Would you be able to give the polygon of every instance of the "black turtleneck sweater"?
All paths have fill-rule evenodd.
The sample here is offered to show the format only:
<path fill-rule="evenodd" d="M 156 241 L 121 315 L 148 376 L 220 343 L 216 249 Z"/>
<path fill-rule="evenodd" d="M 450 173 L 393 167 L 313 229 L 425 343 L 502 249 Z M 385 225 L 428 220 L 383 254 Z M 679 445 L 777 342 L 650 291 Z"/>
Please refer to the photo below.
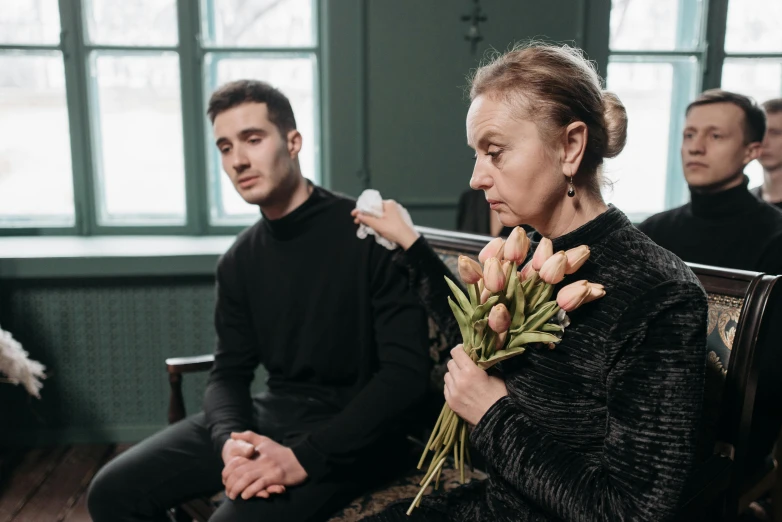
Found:
<path fill-rule="evenodd" d="M 706 194 L 691 190 L 691 201 L 683 206 L 652 216 L 639 225 L 639 229 L 645 233 L 655 242 L 686 261 L 720 267 L 763 272 L 774 275 L 782 274 L 782 211 L 757 199 L 747 188 L 748 178 L 739 186 L 718 193 Z"/>
<path fill-rule="evenodd" d="M 765 202 L 765 200 L 763 200 L 763 194 L 762 185 L 751 189 L 752 193 L 760 200 Z M 776 207 L 782 210 L 782 201 L 776 201 L 778 202 L 771 203 L 767 203 Z"/>
<path fill-rule="evenodd" d="M 311 479 L 318 480 L 338 469 L 352 464 L 374 446 L 426 392 L 431 362 L 428 355 L 426 314 L 410 290 L 405 276 L 392 262 L 392 252 L 377 245 L 374 238 L 359 239 L 350 213 L 356 202 L 316 187 L 306 202 L 278 221 L 263 219 L 242 233 L 220 260 L 217 269 L 217 298 L 215 322 L 218 339 L 215 360 L 205 395 L 204 408 L 216 450 L 220 451 L 232 431 L 252 430 L 264 435 L 269 426 L 255 426 L 250 386 L 256 367 L 261 363 L 268 373 L 268 386 L 271 393 L 305 398 L 305 404 L 325 404 L 329 407 L 315 407 L 318 419 L 294 419 L 294 425 L 273 438 L 296 441 L 289 445 Z"/>
<path fill-rule="evenodd" d="M 584 279 L 605 285 L 606 296 L 569 314 L 571 323 L 555 350 L 536 347 L 499 365 L 509 393 L 490 408 L 472 432 L 471 443 L 487 460 L 489 479 L 463 486 L 443 495 L 427 496 L 409 519 L 404 513 L 410 501 L 398 504 L 369 520 L 377 522 L 398 521 L 600 522 L 615 521 L 671 521 L 695 461 L 697 427 L 701 417 L 706 358 L 707 303 L 705 293 L 691 270 L 677 257 L 653 243 L 632 225 L 622 212 L 612 206 L 606 212 L 580 228 L 553 241 L 555 252 L 584 244 L 591 248 L 591 257 L 578 272 L 566 278 L 561 285 Z M 451 324 L 443 274 L 449 273 L 422 237 L 405 254 L 413 282 L 439 325 Z"/>

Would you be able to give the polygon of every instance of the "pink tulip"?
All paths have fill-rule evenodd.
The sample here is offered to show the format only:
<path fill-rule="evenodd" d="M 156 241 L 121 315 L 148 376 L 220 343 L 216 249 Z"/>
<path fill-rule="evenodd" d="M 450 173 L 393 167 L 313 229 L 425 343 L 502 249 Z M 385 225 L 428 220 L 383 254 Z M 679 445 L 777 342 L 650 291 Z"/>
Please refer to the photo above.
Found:
<path fill-rule="evenodd" d="M 512 267 L 511 262 L 510 260 L 502 260 L 501 265 L 502 271 L 505 276 L 506 282 L 510 279 Z"/>
<path fill-rule="evenodd" d="M 491 329 L 497 333 L 501 333 L 507 331 L 511 323 L 511 317 L 507 307 L 503 304 L 497 304 L 491 308 L 488 318 L 488 324 Z"/>
<path fill-rule="evenodd" d="M 504 254 L 503 252 L 504 259 L 517 263 L 518 266 L 525 261 L 530 245 L 530 241 L 523 228 L 516 226 L 506 240 L 505 245 Z"/>
<path fill-rule="evenodd" d="M 504 273 L 498 259 L 494 257 L 490 257 L 486 262 L 484 266 L 484 284 L 486 289 L 493 293 L 499 292 L 503 290 L 506 282 Z"/>
<path fill-rule="evenodd" d="M 587 303 L 603 297 L 606 293 L 604 289 L 603 285 L 594 283 L 588 283 L 590 290 L 590 294 L 583 300 L 582 305 Z"/>
<path fill-rule="evenodd" d="M 501 258 L 501 252 L 503 248 L 505 241 L 501 238 L 495 238 L 486 245 L 479 254 L 479 260 L 481 264 L 485 264 L 487 259 L 492 257 Z"/>
<path fill-rule="evenodd" d="M 541 240 L 533 256 L 532 261 L 533 268 L 539 272 L 543 265 L 553 254 L 553 245 L 550 239 L 544 237 Z"/>
<path fill-rule="evenodd" d="M 563 310 L 570 312 L 578 308 L 590 294 L 590 290 L 589 283 L 585 280 L 581 280 L 565 286 L 559 290 L 556 300 L 558 306 Z"/>
<path fill-rule="evenodd" d="M 591 283 L 585 280 L 581 280 L 564 287 L 558 292 L 557 299 L 557 303 L 559 307 L 567 312 L 572 311 L 585 304 L 605 296 L 605 291 L 603 285 L 595 283 Z"/>
<path fill-rule="evenodd" d="M 492 294 L 489 290 L 485 288 L 481 290 L 480 303 L 482 304 L 486 303 L 486 302 Z"/>
<path fill-rule="evenodd" d="M 567 266 L 567 257 L 564 251 L 560 251 L 548 258 L 541 267 L 539 274 L 541 279 L 546 282 L 552 284 L 558 284 L 563 280 Z"/>
<path fill-rule="evenodd" d="M 532 262 L 528 262 L 523 268 L 520 273 L 519 277 L 521 281 L 525 281 L 531 277 L 536 272 L 532 266 Z"/>
<path fill-rule="evenodd" d="M 479 282 L 483 275 L 481 265 L 477 262 L 469 257 L 460 255 L 458 259 L 458 270 L 460 277 L 464 283 L 469 285 Z"/>
<path fill-rule="evenodd" d="M 574 273 L 590 258 L 590 248 L 586 245 L 582 245 L 568 250 L 565 253 L 567 257 L 567 267 L 565 273 L 569 275 Z"/>

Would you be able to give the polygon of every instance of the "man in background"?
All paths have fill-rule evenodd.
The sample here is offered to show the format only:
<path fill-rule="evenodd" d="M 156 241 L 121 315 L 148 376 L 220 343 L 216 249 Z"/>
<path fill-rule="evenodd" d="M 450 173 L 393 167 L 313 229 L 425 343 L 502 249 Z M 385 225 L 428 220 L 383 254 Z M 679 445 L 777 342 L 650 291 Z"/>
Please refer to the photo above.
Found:
<path fill-rule="evenodd" d="M 757 271 L 773 274 L 782 274 L 782 212 L 756 198 L 747 188 L 748 180 L 744 173 L 745 166 L 760 155 L 766 129 L 766 119 L 763 110 L 751 99 L 742 95 L 717 89 L 704 92 L 688 106 L 681 150 L 684 175 L 691 194 L 690 202 L 680 207 L 657 214 L 644 221 L 639 228 L 657 243 L 686 261 L 728 268 Z"/>
<path fill-rule="evenodd" d="M 762 200 L 782 210 L 782 97 L 766 101 L 763 105 L 767 118 L 767 129 L 758 160 L 764 170 L 764 180 L 762 185 L 753 189 L 752 192 Z"/>

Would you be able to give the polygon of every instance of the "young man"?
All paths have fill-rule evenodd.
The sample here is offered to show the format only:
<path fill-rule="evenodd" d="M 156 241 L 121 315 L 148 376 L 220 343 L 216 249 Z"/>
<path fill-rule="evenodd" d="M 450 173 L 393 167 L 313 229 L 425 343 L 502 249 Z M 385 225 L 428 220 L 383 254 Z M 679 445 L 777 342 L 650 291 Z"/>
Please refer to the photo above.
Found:
<path fill-rule="evenodd" d="M 204 412 L 184 420 L 128 450 L 100 472 L 91 486 L 88 505 L 94 522 L 163 520 L 165 510 L 187 499 L 225 490 L 227 498 L 210 521 L 288 521 L 325 520 L 380 474 L 403 440 L 400 420 L 425 393 L 430 366 L 425 315 L 400 271 L 392 263 L 392 253 L 370 240 L 359 240 L 350 213 L 356 203 L 309 183 L 301 173 L 298 157 L 303 142 L 286 96 L 265 83 L 245 80 L 229 83 L 212 94 L 208 111 L 224 169 L 244 201 L 259 206 L 264 218 L 242 233 L 218 263 L 216 313 L 217 349 L 204 400 Z M 249 386 L 259 363 L 268 373 L 268 391 L 252 398 Z"/>
<path fill-rule="evenodd" d="M 762 103 L 767 117 L 767 128 L 760 155 L 758 160 L 764 170 L 764 181 L 762 185 L 752 190 L 754 194 L 764 201 L 777 207 L 782 210 L 782 98 L 777 98 Z"/>
<path fill-rule="evenodd" d="M 742 95 L 720 90 L 711 90 L 705 92 L 688 106 L 681 152 L 685 178 L 690 189 L 691 201 L 683 206 L 654 215 L 638 227 L 657 243 L 686 261 L 722 267 L 765 272 L 771 274 L 782 274 L 782 212 L 758 200 L 747 189 L 748 178 L 742 172 L 748 163 L 759 156 L 766 128 L 764 113 L 752 100 Z"/>

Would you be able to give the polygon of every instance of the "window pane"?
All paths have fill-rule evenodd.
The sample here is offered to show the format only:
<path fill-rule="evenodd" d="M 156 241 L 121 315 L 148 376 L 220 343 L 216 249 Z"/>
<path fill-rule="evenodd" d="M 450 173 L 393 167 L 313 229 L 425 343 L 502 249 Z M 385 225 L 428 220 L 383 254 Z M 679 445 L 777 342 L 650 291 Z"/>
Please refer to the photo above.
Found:
<path fill-rule="evenodd" d="M 697 48 L 699 39 L 702 14 L 702 0 L 613 0 L 610 18 L 610 48 L 614 50 L 687 50 Z"/>
<path fill-rule="evenodd" d="M 247 57 L 232 55 L 215 55 L 211 54 L 206 57 L 205 69 L 206 79 L 205 92 L 209 95 L 218 86 L 230 81 L 240 79 L 255 79 L 267 82 L 281 90 L 290 100 L 296 119 L 298 129 L 303 137 L 303 146 L 299 157 L 303 175 L 308 178 L 319 182 L 319 160 L 320 156 L 319 135 L 316 125 L 317 95 L 315 55 L 309 55 L 276 57 L 267 55 Z M 244 222 L 258 218 L 258 208 L 245 203 L 236 192 L 227 175 L 222 169 L 209 125 L 208 139 L 210 155 L 211 199 L 214 203 L 212 213 L 213 220 L 219 222 L 223 218 L 238 218 Z"/>
<path fill-rule="evenodd" d="M 99 44 L 140 46 L 145 45 L 176 45 L 178 40 L 176 0 L 87 0 L 85 4 L 85 13 L 90 41 Z"/>
<path fill-rule="evenodd" d="M 751 96 L 759 103 L 774 98 L 782 97 L 782 59 L 726 59 L 723 66 L 721 87 L 724 89 Z"/>
<path fill-rule="evenodd" d="M 58 52 L 26 53 L 0 53 L 0 166 L 0 219 L 5 227 L 13 220 L 25 225 L 38 224 L 52 226 L 73 225 L 74 213 L 70 143 L 62 54 Z M 21 222 L 26 217 L 28 222 Z"/>
<path fill-rule="evenodd" d="M 776 59 L 726 59 L 723 66 L 721 87 L 727 90 L 751 96 L 759 103 L 775 98 L 782 97 L 782 60 Z M 746 167 L 745 172 L 750 177 L 750 187 L 761 185 L 763 181 L 763 169 L 757 161 L 753 161 Z"/>
<path fill-rule="evenodd" d="M 60 22 L 58 6 L 58 0 L 15 0 L 11 2 L 5 1 L 0 9 L 0 44 L 58 44 L 60 39 Z"/>
<path fill-rule="evenodd" d="M 744 173 L 748 176 L 749 180 L 749 188 L 753 188 L 762 185 L 764 180 L 763 168 L 756 159 L 748 164 L 745 168 Z"/>
<path fill-rule="evenodd" d="M 228 47 L 302 47 L 315 45 L 315 11 L 314 0 L 202 0 L 203 32 L 206 42 L 212 45 Z"/>
<path fill-rule="evenodd" d="M 93 56 L 93 68 L 97 86 L 98 119 L 95 125 L 94 134 L 99 142 L 98 167 L 99 223 L 153 222 L 182 224 L 185 219 L 185 195 L 183 147 L 178 57 L 175 53 L 151 54 L 140 56 L 126 56 L 106 53 Z"/>
<path fill-rule="evenodd" d="M 608 67 L 607 88 L 618 95 L 627 109 L 628 117 L 628 140 L 624 150 L 617 158 L 606 161 L 605 176 L 615 184 L 605 192 L 606 199 L 627 213 L 632 215 L 657 213 L 665 209 L 668 171 L 681 172 L 679 148 L 684 109 L 694 93 L 697 63 L 694 59 L 673 59 L 666 63 L 653 63 L 618 61 L 613 58 Z"/>
<path fill-rule="evenodd" d="M 782 0 L 731 0 L 729 3 L 726 34 L 725 48 L 727 52 L 782 52 L 782 31 L 779 26 L 782 19 Z"/>

